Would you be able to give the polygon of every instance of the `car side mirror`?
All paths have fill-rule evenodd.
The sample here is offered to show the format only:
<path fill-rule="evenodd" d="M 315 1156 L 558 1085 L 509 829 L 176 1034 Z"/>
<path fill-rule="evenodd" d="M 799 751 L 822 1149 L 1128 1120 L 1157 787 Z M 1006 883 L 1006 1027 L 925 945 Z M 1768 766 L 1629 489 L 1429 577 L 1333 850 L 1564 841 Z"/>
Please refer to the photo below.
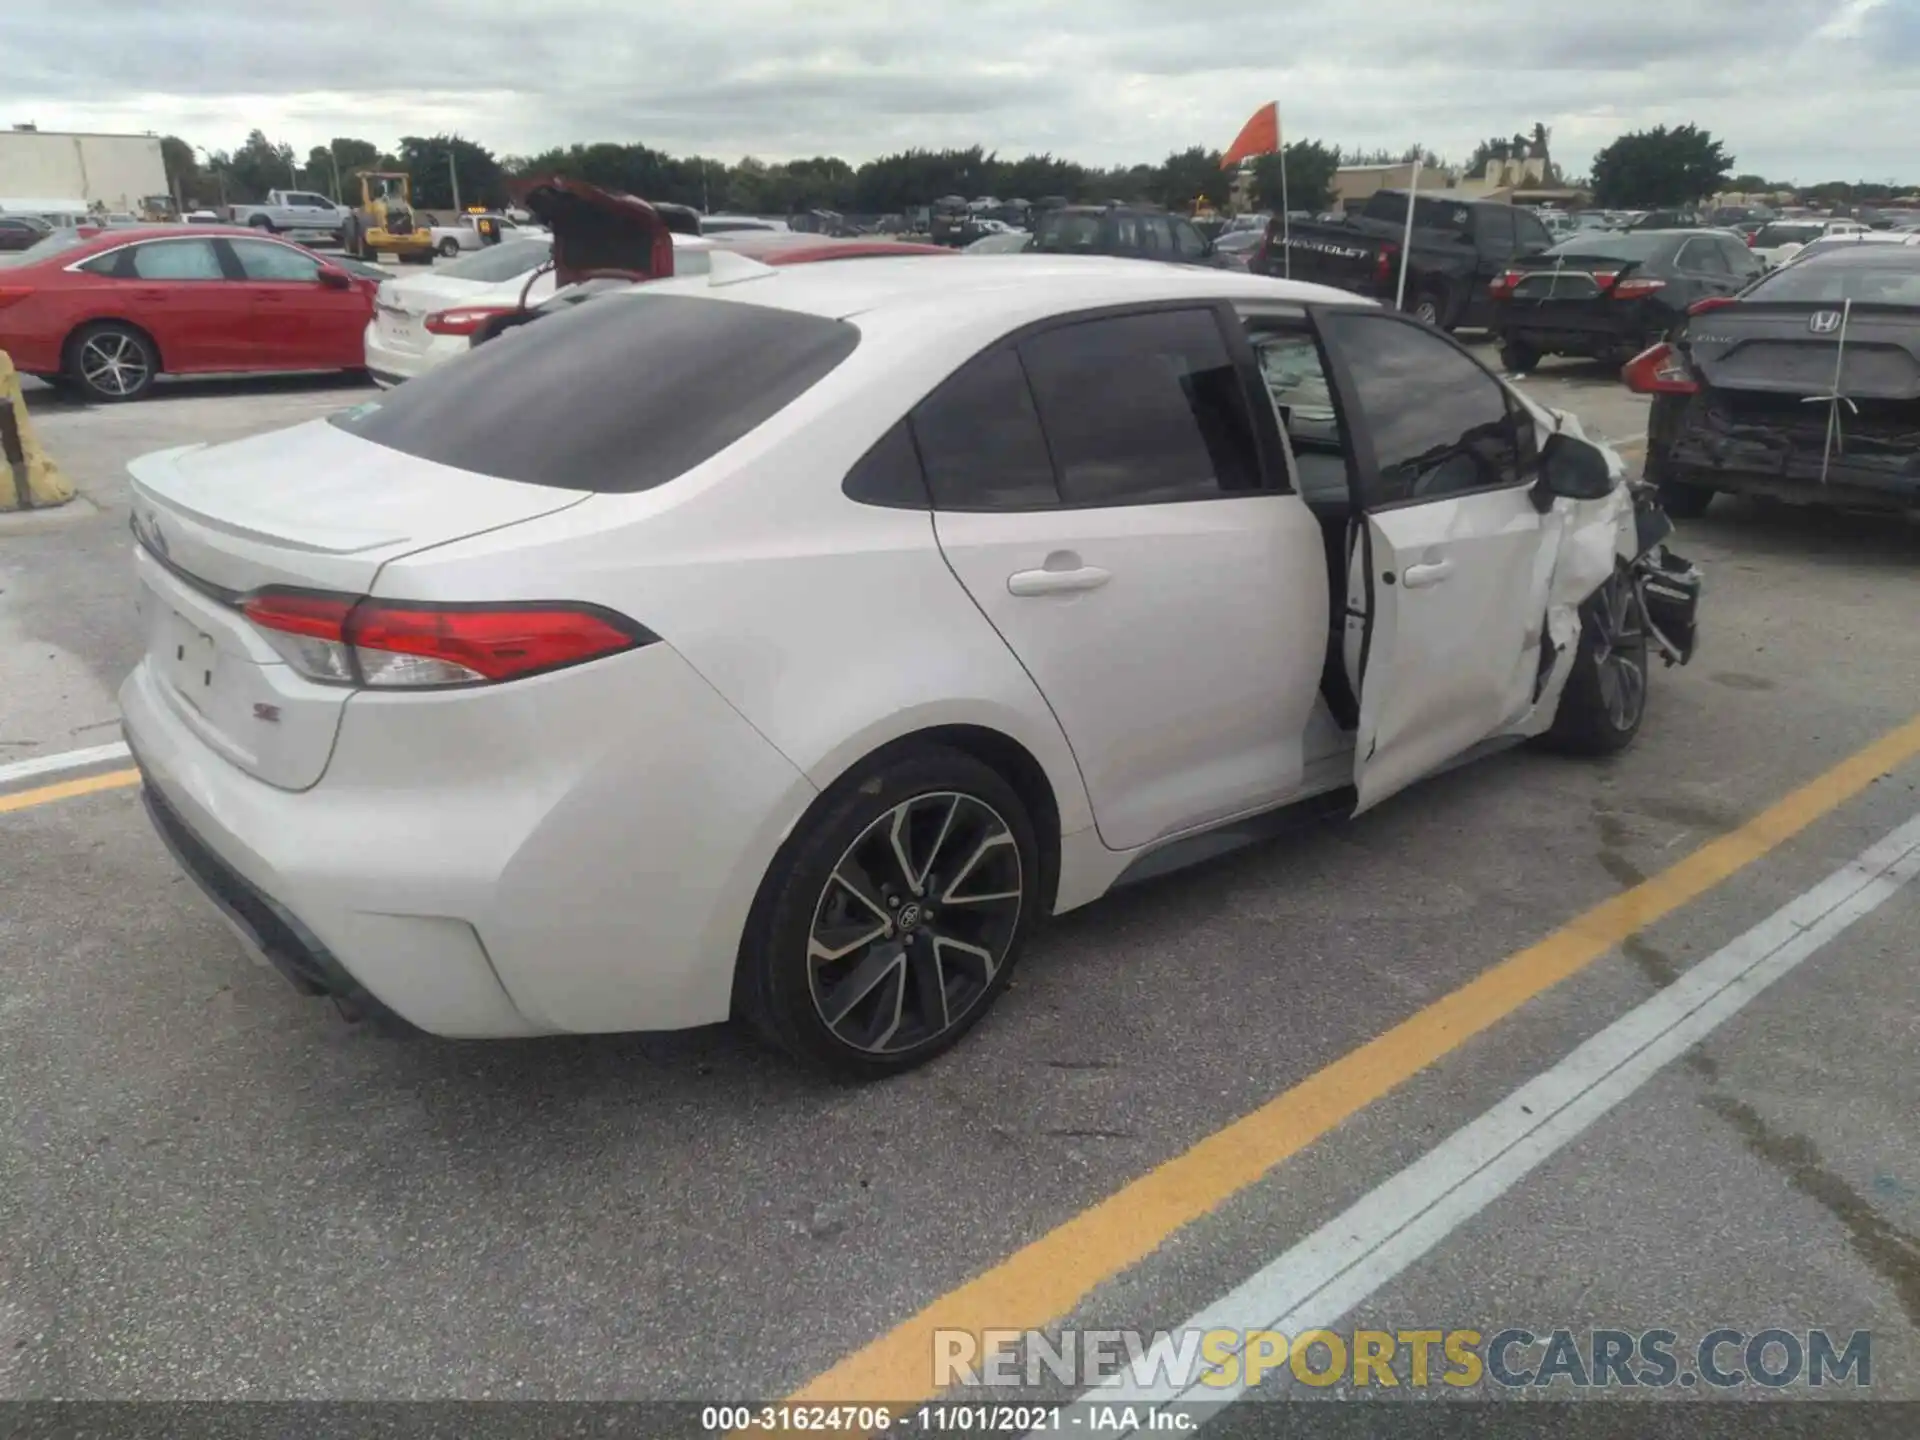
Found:
<path fill-rule="evenodd" d="M 1612 492 L 1616 483 L 1606 454 L 1591 443 L 1566 433 L 1556 433 L 1548 437 L 1540 452 L 1540 474 L 1532 492 L 1536 508 L 1544 514 L 1556 498 L 1585 500 L 1601 498 Z"/>
<path fill-rule="evenodd" d="M 337 290 L 345 290 L 351 288 L 352 278 L 346 271 L 332 266 L 322 266 L 317 273 L 318 282 L 322 287 Z"/>

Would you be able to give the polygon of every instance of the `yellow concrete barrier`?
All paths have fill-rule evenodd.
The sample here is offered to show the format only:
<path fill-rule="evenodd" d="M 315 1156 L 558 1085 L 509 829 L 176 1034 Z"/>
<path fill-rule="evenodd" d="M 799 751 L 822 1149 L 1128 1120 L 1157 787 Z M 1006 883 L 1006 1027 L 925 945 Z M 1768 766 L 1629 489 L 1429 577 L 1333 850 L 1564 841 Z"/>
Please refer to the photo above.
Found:
<path fill-rule="evenodd" d="M 6 352 L 0 352 L 0 513 L 56 507 L 74 499 L 74 489 L 51 460 L 35 436 L 22 393 L 19 376 Z"/>

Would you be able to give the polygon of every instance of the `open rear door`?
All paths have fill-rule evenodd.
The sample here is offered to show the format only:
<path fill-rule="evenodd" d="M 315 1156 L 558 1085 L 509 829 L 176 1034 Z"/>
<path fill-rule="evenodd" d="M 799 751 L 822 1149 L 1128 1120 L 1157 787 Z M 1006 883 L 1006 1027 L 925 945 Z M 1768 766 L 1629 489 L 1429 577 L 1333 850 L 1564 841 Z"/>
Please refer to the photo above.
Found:
<path fill-rule="evenodd" d="M 556 178 L 536 182 L 525 192 L 522 204 L 552 232 L 555 283 L 560 288 L 593 278 L 620 278 L 637 282 L 673 276 L 672 230 L 685 228 L 684 207 L 657 207 L 639 198 L 572 179 Z M 699 233 L 695 216 L 693 230 Z"/>

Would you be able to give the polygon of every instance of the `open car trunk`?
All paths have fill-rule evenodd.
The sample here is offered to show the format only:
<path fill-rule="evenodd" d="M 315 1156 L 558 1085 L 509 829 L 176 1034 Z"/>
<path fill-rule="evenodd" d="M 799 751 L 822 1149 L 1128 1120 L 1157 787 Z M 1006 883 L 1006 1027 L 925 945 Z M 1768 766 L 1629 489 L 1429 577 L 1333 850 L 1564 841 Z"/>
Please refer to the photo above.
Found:
<path fill-rule="evenodd" d="M 555 281 L 560 288 L 594 278 L 616 278 L 639 282 L 673 275 L 672 232 L 699 234 L 698 215 L 682 206 L 654 205 L 639 198 L 575 180 L 557 178 L 536 182 L 521 199 L 527 210 L 552 232 Z"/>

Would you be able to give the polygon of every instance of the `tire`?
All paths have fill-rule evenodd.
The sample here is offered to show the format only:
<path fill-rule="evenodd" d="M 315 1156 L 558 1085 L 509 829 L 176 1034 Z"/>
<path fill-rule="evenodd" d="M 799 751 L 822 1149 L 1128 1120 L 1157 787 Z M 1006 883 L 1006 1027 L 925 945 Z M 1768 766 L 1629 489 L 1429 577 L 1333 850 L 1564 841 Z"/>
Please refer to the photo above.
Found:
<path fill-rule="evenodd" d="M 1005 777 L 976 758 L 946 747 L 925 745 L 884 753 L 828 789 L 780 851 L 754 902 L 734 980 L 736 1011 L 770 1043 L 810 1066 L 853 1079 L 872 1079 L 914 1068 L 952 1046 L 984 1015 L 1004 989 L 1042 903 L 1040 853 L 1028 810 Z"/>
<path fill-rule="evenodd" d="M 1634 741 L 1644 720 L 1648 688 L 1650 648 L 1644 616 L 1629 573 L 1622 568 L 1581 607 L 1581 631 L 1576 655 L 1551 728 L 1542 739 L 1552 748 L 1571 754 L 1602 756 L 1620 753 Z"/>
<path fill-rule="evenodd" d="M 128 324 L 110 321 L 85 326 L 71 337 L 66 345 L 67 374 L 77 393 L 94 403 L 120 403 L 145 398 L 161 368 L 156 348 L 147 334 Z"/>
<path fill-rule="evenodd" d="M 461 248 L 457 240 L 450 237 L 441 242 L 438 247 L 438 253 L 444 258 L 452 259 L 458 256 Z"/>
<path fill-rule="evenodd" d="M 1541 358 L 1541 352 L 1533 346 L 1521 340 L 1502 338 L 1499 352 L 1502 365 L 1510 375 L 1528 374 L 1536 368 Z"/>
<path fill-rule="evenodd" d="M 1413 317 L 1436 329 L 1450 332 L 1454 327 L 1452 294 L 1447 286 L 1437 283 L 1424 283 L 1414 292 L 1408 311 Z"/>
<path fill-rule="evenodd" d="M 249 218 L 248 224 L 250 228 L 261 230 L 271 233 L 275 231 L 276 227 L 272 219 L 265 215 L 256 215 Z"/>
<path fill-rule="evenodd" d="M 1709 488 L 1672 480 L 1660 480 L 1658 487 L 1658 495 L 1661 505 L 1672 518 L 1678 520 L 1698 519 L 1705 514 L 1717 492 Z"/>

